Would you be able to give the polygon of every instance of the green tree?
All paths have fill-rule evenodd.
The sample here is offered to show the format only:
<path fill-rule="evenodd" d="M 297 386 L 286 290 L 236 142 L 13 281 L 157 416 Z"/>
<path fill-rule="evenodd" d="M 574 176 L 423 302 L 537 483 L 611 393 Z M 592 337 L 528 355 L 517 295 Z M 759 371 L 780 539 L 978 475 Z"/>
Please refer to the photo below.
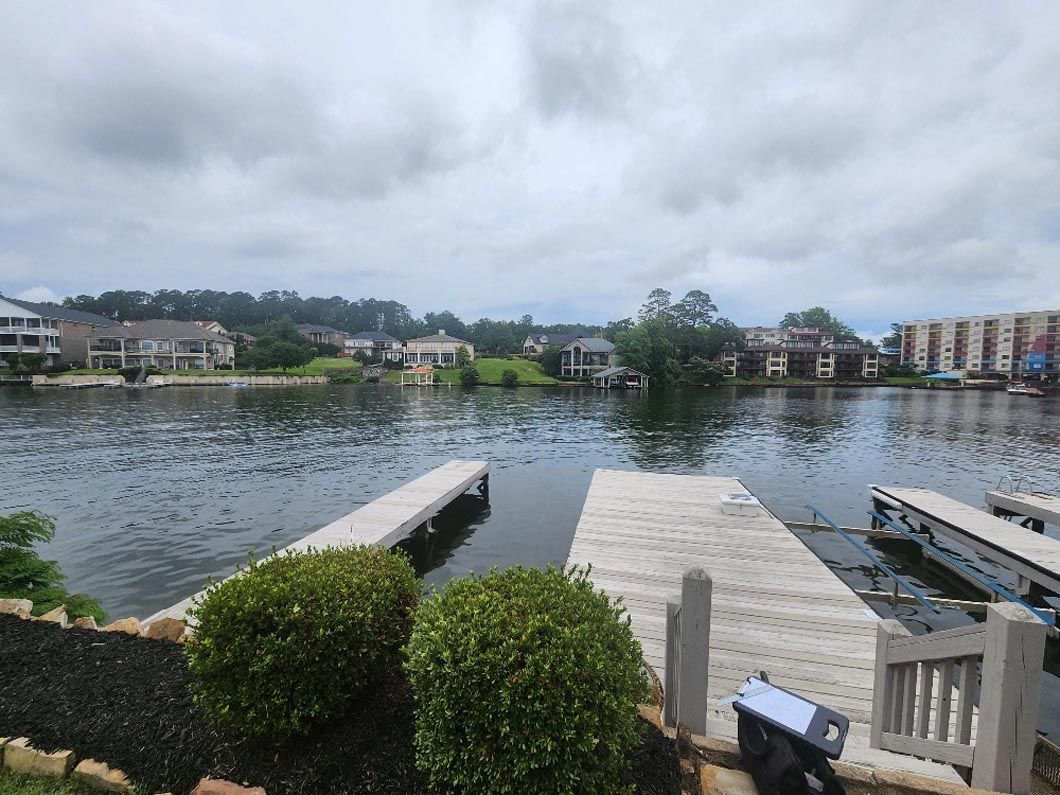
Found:
<path fill-rule="evenodd" d="M 890 333 L 881 339 L 881 347 L 901 348 L 903 339 L 903 325 L 900 323 L 890 323 Z"/>
<path fill-rule="evenodd" d="M 602 333 L 604 338 L 614 342 L 618 333 L 631 330 L 635 325 L 634 321 L 630 318 L 625 318 L 620 320 L 608 322 Z"/>
<path fill-rule="evenodd" d="M 688 292 L 682 300 L 673 306 L 673 315 L 678 325 L 696 327 L 702 327 L 710 325 L 718 309 L 711 299 L 709 294 L 699 290 L 693 290 Z"/>
<path fill-rule="evenodd" d="M 686 379 L 691 383 L 713 386 L 720 384 L 729 371 L 722 362 L 710 360 L 700 357 L 694 357 L 684 365 Z"/>
<path fill-rule="evenodd" d="M 509 369 L 505 369 L 502 374 L 502 385 L 506 387 L 514 387 L 518 385 L 519 375 L 515 370 Z"/>
<path fill-rule="evenodd" d="M 81 594 L 69 594 L 62 585 L 65 579 L 56 561 L 42 560 L 33 549 L 34 544 L 54 539 L 54 521 L 49 517 L 34 511 L 24 511 L 0 517 L 0 598 L 19 598 L 34 601 L 33 614 L 40 615 L 62 604 L 66 605 L 67 614 L 72 617 L 91 616 L 102 622 L 106 615 L 97 601 Z"/>
<path fill-rule="evenodd" d="M 292 342 L 280 341 L 269 346 L 272 359 L 275 365 L 280 367 L 285 374 L 289 368 L 304 366 L 314 358 L 315 350 L 303 347 Z"/>
<path fill-rule="evenodd" d="M 673 342 L 668 338 L 666 325 L 661 321 L 654 320 L 640 323 L 635 328 L 617 335 L 615 353 L 622 366 L 628 366 L 646 373 L 658 384 L 663 385 L 671 383 L 680 367 L 677 358 L 678 351 Z"/>
<path fill-rule="evenodd" d="M 788 312 L 778 325 L 782 328 L 815 327 L 825 331 L 829 331 L 837 337 L 858 339 L 855 330 L 843 321 L 833 315 L 829 310 L 819 306 L 815 306 L 800 312 Z"/>
<path fill-rule="evenodd" d="M 638 319 L 642 322 L 652 320 L 658 320 L 669 321 L 672 317 L 671 292 L 661 288 L 655 288 L 649 294 L 646 301 L 639 310 Z"/>
<path fill-rule="evenodd" d="M 455 355 L 455 362 L 457 367 L 462 369 L 467 367 L 471 361 L 471 356 L 466 346 L 460 345 L 457 349 Z"/>
<path fill-rule="evenodd" d="M 562 347 L 555 344 L 551 344 L 541 353 L 540 362 L 543 371 L 548 375 L 555 377 L 559 376 L 561 372 L 561 353 Z"/>
<path fill-rule="evenodd" d="M 744 346 L 744 337 L 738 326 L 727 318 L 718 318 L 708 326 L 697 330 L 702 339 L 702 345 L 698 350 L 699 355 L 707 359 L 717 359 L 727 343 L 738 349 Z"/>
<path fill-rule="evenodd" d="M 460 372 L 460 381 L 463 386 L 468 387 L 473 387 L 478 385 L 481 380 L 478 370 L 472 366 L 465 366 Z"/>

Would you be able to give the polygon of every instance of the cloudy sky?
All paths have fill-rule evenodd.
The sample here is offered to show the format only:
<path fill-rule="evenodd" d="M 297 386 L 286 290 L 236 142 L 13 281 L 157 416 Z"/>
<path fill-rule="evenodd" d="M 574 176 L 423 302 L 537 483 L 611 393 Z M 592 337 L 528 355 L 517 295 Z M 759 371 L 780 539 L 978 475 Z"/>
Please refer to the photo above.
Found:
<path fill-rule="evenodd" d="M 1060 306 L 1060 2 L 906 2 L 730 3 L 346 3 L 181 3 L 8 3 L 0 33 L 0 292 L 41 298 L 111 289 L 206 288 L 398 299 L 418 314 L 447 307 L 468 319 L 532 314 L 541 321 L 600 321 L 632 314 L 650 288 L 705 289 L 737 323 L 774 323 L 787 311 L 821 302 L 866 334 L 908 317 Z"/>

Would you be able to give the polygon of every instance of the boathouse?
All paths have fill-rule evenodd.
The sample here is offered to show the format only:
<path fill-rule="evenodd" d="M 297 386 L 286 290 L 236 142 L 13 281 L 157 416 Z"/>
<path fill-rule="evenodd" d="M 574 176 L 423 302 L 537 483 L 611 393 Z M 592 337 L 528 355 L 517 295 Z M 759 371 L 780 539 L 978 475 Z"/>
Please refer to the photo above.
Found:
<path fill-rule="evenodd" d="M 630 367 L 614 366 L 593 374 L 592 379 L 593 386 L 606 389 L 618 388 L 623 389 L 647 389 L 649 380 L 649 376 Z"/>

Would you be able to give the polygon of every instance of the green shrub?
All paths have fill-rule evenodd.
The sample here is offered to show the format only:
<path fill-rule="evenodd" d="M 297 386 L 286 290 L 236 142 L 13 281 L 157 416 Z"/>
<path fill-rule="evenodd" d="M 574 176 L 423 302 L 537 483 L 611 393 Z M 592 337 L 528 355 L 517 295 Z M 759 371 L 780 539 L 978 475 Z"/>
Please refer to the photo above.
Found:
<path fill-rule="evenodd" d="M 502 385 L 508 387 L 514 387 L 518 385 L 519 376 L 517 371 L 510 369 L 505 369 L 502 373 Z"/>
<path fill-rule="evenodd" d="M 472 366 L 467 366 L 462 368 L 459 376 L 461 384 L 466 387 L 470 387 L 477 386 L 481 380 L 480 374 L 476 368 Z"/>
<path fill-rule="evenodd" d="M 33 549 L 34 543 L 51 541 L 54 537 L 54 520 L 33 510 L 0 517 L 0 598 L 19 598 L 33 601 L 33 614 L 39 616 L 61 605 L 65 605 L 68 616 L 72 619 L 84 616 L 91 616 L 102 623 L 106 615 L 98 601 L 82 594 L 70 594 L 62 585 L 65 579 L 56 561 L 42 560 Z"/>
<path fill-rule="evenodd" d="M 397 664 L 401 645 L 408 639 L 421 586 L 406 556 L 363 546 L 276 554 L 258 563 L 252 561 L 239 575 L 212 585 L 191 613 L 198 622 L 193 640 L 186 647 L 189 667 L 196 677 L 195 698 L 212 717 L 249 735 L 289 735 L 306 733 L 314 723 L 337 715 L 353 700 L 366 693 L 377 670 Z"/>
<path fill-rule="evenodd" d="M 421 605 L 407 652 L 406 666 L 415 691 L 417 764 L 426 772 L 432 784 L 454 792 L 497 793 L 609 793 L 618 791 L 625 753 L 637 742 L 636 704 L 647 697 L 640 650 L 623 607 L 611 603 L 605 593 L 594 590 L 587 571 L 574 568 L 566 570 L 517 568 L 454 580 Z"/>

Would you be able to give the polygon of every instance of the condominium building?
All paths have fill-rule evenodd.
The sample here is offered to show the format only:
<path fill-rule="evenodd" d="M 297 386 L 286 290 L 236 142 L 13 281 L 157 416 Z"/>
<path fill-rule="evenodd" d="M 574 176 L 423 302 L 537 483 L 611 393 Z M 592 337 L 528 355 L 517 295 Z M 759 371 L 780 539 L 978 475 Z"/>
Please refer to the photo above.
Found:
<path fill-rule="evenodd" d="M 902 364 L 924 372 L 964 370 L 971 374 L 1003 374 L 1007 376 L 1056 379 L 1060 373 L 1060 310 L 1042 311 L 903 321 Z"/>
<path fill-rule="evenodd" d="M 838 339 L 830 332 L 814 327 L 800 328 L 752 327 L 740 329 L 744 337 L 744 347 L 740 351 L 734 346 L 727 346 L 722 353 L 722 360 L 728 369 L 727 376 L 751 377 L 850 380 L 873 379 L 878 378 L 879 362 L 878 352 L 856 340 Z"/>
<path fill-rule="evenodd" d="M 439 329 L 438 334 L 407 340 L 405 348 L 405 358 L 406 364 L 440 364 L 444 366 L 454 366 L 456 362 L 456 355 L 461 346 L 467 350 L 469 356 L 473 361 L 475 352 L 473 343 L 446 334 L 445 329 Z"/>
<path fill-rule="evenodd" d="M 40 354 L 44 356 L 44 364 L 49 367 L 58 364 L 81 364 L 87 360 L 87 349 L 86 338 L 94 329 L 118 326 L 118 322 L 95 314 L 53 305 L 0 297 L 0 359 L 16 358 L 24 354 Z"/>
<path fill-rule="evenodd" d="M 97 329 L 88 336 L 88 367 L 103 369 L 138 366 L 180 370 L 206 370 L 233 366 L 235 361 L 235 345 L 232 340 L 205 329 L 193 322 L 169 320 L 146 320 L 125 325 Z"/>

